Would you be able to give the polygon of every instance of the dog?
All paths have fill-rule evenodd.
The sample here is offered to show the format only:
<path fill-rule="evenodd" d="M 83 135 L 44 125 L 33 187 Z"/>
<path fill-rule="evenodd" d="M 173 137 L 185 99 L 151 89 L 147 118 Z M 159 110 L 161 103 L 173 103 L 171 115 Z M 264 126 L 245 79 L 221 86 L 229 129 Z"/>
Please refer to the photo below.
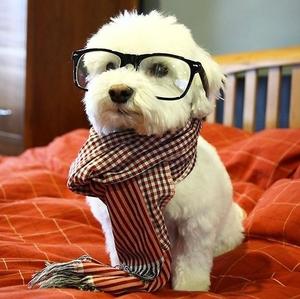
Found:
<path fill-rule="evenodd" d="M 166 16 L 155 10 L 146 15 L 125 11 L 100 28 L 87 42 L 86 49 L 105 49 L 104 62 L 96 61 L 92 55 L 84 61 L 89 70 L 88 87 L 83 100 L 88 118 L 97 133 L 104 135 L 120 130 L 133 129 L 139 134 L 160 136 L 167 132 L 172 132 L 184 127 L 190 118 L 203 118 L 213 111 L 213 106 L 209 98 L 217 95 L 225 79 L 221 69 L 208 53 L 196 44 L 189 29 L 178 22 L 175 16 Z M 175 290 L 198 291 L 208 291 L 210 286 L 210 274 L 214 258 L 238 246 L 243 241 L 243 210 L 232 200 L 233 194 L 231 180 L 214 147 L 199 136 L 197 148 L 197 158 L 194 168 L 187 177 L 176 185 L 176 191 L 174 196 L 164 209 L 164 215 L 172 248 L 172 286 Z M 101 223 L 106 239 L 106 245 L 112 266 L 118 265 L 119 261 L 115 246 L 109 215 L 106 207 L 99 199 L 88 197 L 87 200 L 96 219 Z M 193 62 L 200 62 L 207 79 L 207 90 L 205 90 L 205 82 L 196 73 L 192 78 L 188 70 L 194 66 Z M 165 65 L 154 59 L 161 53 L 169 63 Z M 118 54 L 128 61 L 123 66 L 118 60 Z M 139 72 L 134 62 L 139 57 Z M 171 88 L 170 83 L 177 86 Z M 177 70 L 182 75 L 176 75 Z M 157 85 L 158 80 L 163 83 Z M 192 81 L 188 82 L 189 77 Z"/>

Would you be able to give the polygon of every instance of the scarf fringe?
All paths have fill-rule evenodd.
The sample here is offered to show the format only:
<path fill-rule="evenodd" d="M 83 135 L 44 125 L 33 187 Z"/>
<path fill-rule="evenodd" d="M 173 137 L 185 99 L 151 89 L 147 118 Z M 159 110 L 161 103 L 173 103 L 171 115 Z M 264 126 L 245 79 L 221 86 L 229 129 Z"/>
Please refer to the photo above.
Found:
<path fill-rule="evenodd" d="M 46 262 L 46 267 L 42 270 L 34 274 L 31 280 L 28 285 L 30 289 L 37 285 L 42 288 L 77 288 L 83 290 L 95 290 L 91 277 L 84 274 L 82 268 L 82 263 L 86 262 L 90 262 L 95 261 L 90 257 L 86 255 L 74 260 L 64 263 L 52 263 Z"/>

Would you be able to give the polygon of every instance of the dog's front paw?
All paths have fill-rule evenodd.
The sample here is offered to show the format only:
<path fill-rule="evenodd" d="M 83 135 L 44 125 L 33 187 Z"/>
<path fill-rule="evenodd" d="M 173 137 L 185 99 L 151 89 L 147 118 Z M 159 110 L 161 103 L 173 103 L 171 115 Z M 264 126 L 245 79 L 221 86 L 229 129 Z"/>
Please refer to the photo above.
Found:
<path fill-rule="evenodd" d="M 208 291 L 210 286 L 210 273 L 204 271 L 200 269 L 195 271 L 188 269 L 182 270 L 184 269 L 175 269 L 177 270 L 173 271 L 172 284 L 173 289 L 177 290 L 188 291 Z"/>

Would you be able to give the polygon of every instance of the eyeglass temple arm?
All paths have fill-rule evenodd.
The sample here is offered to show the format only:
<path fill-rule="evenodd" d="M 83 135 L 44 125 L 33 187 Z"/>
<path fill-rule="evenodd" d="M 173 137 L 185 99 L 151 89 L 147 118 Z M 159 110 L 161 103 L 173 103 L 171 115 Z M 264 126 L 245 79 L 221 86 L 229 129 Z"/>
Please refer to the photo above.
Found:
<path fill-rule="evenodd" d="M 202 84 L 204 90 L 207 98 L 208 98 L 209 94 L 209 85 L 205 70 L 204 69 L 202 65 L 200 63 L 198 66 L 198 71 Z"/>

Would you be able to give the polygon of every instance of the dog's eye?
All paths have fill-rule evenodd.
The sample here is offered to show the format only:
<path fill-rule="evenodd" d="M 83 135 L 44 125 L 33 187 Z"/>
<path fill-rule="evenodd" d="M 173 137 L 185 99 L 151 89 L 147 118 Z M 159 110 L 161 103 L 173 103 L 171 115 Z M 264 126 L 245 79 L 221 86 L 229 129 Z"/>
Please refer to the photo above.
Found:
<path fill-rule="evenodd" d="M 166 76 L 168 74 L 168 70 L 167 66 L 164 65 L 160 63 L 155 63 L 151 65 L 149 69 L 149 72 L 151 76 L 160 77 L 158 78 Z"/>
<path fill-rule="evenodd" d="M 107 62 L 106 69 L 107 70 L 112 70 L 117 68 L 117 67 L 113 62 L 109 62 L 108 64 Z"/>

